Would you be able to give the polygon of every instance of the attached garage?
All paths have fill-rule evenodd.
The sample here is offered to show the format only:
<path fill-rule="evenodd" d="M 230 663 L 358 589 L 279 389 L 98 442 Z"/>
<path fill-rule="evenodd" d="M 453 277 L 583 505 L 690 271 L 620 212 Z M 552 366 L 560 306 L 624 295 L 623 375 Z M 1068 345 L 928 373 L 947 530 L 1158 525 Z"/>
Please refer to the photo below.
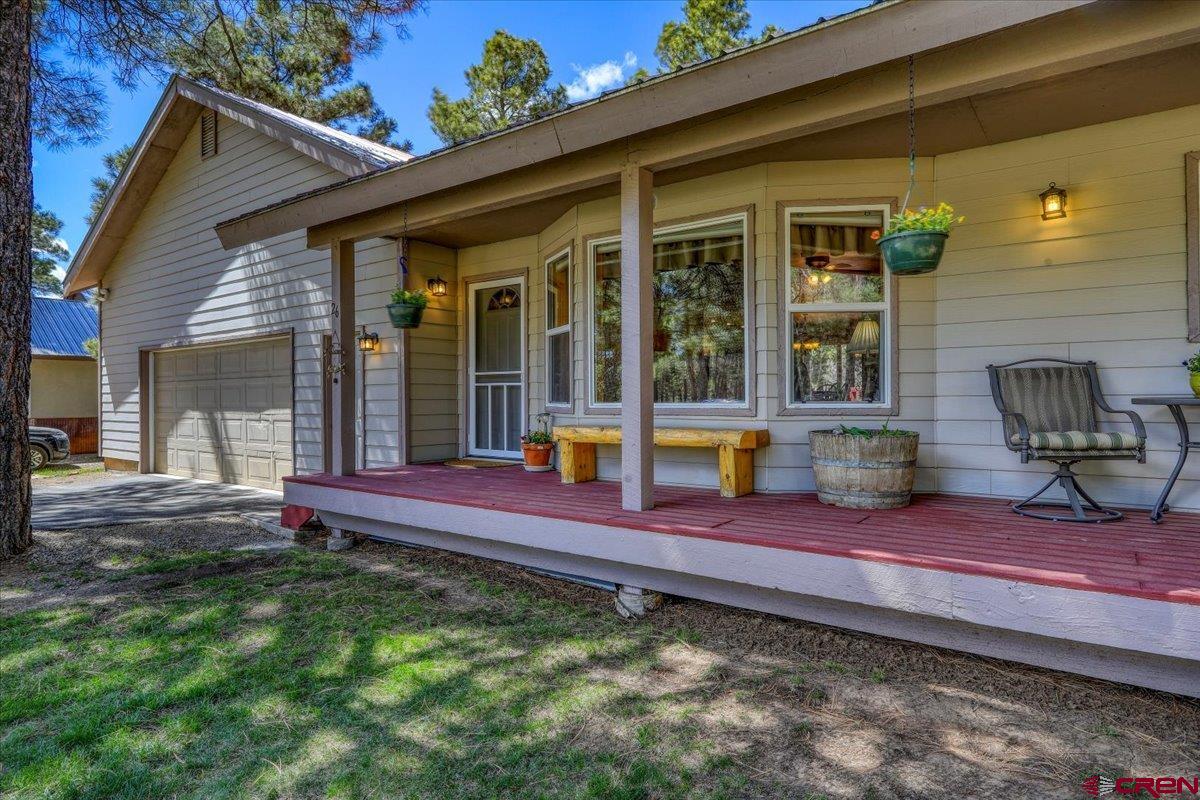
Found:
<path fill-rule="evenodd" d="M 281 488 L 281 478 L 293 474 L 292 353 L 290 336 L 228 344 L 155 351 L 151 360 L 154 411 L 152 423 L 154 471 L 173 475 L 268 488 Z"/>

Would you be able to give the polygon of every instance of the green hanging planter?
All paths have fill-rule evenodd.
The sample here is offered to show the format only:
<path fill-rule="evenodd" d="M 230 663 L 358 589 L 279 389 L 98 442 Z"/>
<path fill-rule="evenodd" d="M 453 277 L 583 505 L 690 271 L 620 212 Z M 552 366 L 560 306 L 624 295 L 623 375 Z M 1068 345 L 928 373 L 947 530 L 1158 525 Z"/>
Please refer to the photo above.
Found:
<path fill-rule="evenodd" d="M 878 245 L 886 265 L 893 274 L 900 276 L 918 275 L 928 273 L 937 269 L 943 254 L 948 233 L 943 231 L 911 230 L 886 235 L 878 240 Z"/>
<path fill-rule="evenodd" d="M 419 327 L 425 306 L 407 303 L 392 303 L 386 307 L 393 327 L 401 329 L 410 329 Z"/>

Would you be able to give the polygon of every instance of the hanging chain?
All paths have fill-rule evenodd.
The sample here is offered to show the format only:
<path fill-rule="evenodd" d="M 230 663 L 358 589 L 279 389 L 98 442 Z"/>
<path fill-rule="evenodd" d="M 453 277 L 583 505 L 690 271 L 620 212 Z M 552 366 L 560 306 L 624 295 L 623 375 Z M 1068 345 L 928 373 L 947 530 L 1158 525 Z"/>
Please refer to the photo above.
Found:
<path fill-rule="evenodd" d="M 399 262 L 400 270 L 400 274 L 398 279 L 400 288 L 404 288 L 408 272 L 408 203 L 406 199 L 403 207 L 402 230 L 402 236 L 400 242 Z"/>
<path fill-rule="evenodd" d="M 907 111 L 909 171 L 909 182 L 902 209 L 907 210 L 910 197 L 916 182 L 916 162 L 917 156 L 916 143 L 915 106 L 915 56 L 911 53 L 908 57 L 908 107 Z"/>

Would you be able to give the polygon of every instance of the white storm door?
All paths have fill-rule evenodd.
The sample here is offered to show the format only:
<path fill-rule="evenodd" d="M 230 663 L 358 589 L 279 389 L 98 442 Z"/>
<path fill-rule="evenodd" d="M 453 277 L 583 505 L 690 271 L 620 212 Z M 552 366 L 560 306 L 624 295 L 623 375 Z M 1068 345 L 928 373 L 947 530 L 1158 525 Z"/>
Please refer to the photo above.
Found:
<path fill-rule="evenodd" d="M 468 298 L 468 455 L 517 459 L 521 458 L 520 437 L 525 431 L 525 392 L 524 388 L 525 360 L 524 278 L 509 278 L 472 284 Z"/>

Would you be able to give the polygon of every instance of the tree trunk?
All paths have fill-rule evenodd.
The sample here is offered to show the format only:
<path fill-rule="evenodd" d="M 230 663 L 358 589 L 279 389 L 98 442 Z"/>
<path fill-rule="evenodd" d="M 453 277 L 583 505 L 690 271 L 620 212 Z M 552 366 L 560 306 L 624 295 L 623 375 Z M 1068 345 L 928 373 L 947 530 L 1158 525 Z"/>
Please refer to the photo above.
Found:
<path fill-rule="evenodd" d="M 31 171 L 31 27 L 30 0 L 6 0 L 0 4 L 0 124 L 0 308 L 0 492 L 0 560 L 27 550 L 31 543 L 31 504 L 30 461 L 27 426 L 30 373 L 31 257 L 32 176 Z"/>

